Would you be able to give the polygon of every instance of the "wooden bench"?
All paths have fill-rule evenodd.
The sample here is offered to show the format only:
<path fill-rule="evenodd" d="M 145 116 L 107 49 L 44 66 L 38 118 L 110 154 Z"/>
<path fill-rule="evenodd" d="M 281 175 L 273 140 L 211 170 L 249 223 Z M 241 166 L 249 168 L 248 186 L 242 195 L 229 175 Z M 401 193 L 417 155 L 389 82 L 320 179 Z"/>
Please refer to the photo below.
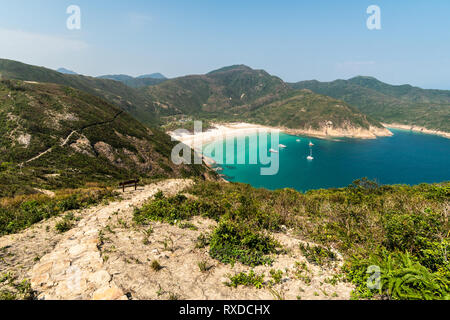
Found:
<path fill-rule="evenodd" d="M 138 184 L 140 180 L 138 179 L 134 179 L 136 180 L 132 180 L 119 183 L 119 187 L 122 187 L 124 193 L 125 191 L 125 187 L 132 186 L 136 187 L 135 188 L 136 191 L 137 189 L 137 184 Z"/>

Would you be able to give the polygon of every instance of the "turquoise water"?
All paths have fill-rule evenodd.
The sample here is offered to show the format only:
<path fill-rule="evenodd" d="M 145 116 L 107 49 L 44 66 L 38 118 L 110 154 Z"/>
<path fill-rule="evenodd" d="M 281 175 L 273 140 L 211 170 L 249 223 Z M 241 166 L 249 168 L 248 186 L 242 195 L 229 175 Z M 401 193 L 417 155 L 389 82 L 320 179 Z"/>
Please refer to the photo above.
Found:
<path fill-rule="evenodd" d="M 224 174 L 228 181 L 248 183 L 255 187 L 261 187 L 272 190 L 289 187 L 301 191 L 324 188 L 341 187 L 347 186 L 357 179 L 364 177 L 374 180 L 381 184 L 413 184 L 450 181 L 450 140 L 439 136 L 416 133 L 400 130 L 391 130 L 395 136 L 368 140 L 349 139 L 329 140 L 313 139 L 305 137 L 280 134 L 279 143 L 288 147 L 279 151 L 279 172 L 272 176 L 264 176 L 260 175 L 261 164 L 248 164 L 242 165 L 235 164 L 238 154 L 235 147 L 235 160 L 221 165 Z M 306 158 L 309 154 L 309 141 L 314 143 L 313 152 L 314 160 L 309 162 Z M 258 144 L 247 146 L 245 153 L 248 159 L 248 153 L 258 150 Z M 272 147 L 269 142 L 269 148 L 279 149 Z M 300 142 L 295 141 L 300 138 Z"/>

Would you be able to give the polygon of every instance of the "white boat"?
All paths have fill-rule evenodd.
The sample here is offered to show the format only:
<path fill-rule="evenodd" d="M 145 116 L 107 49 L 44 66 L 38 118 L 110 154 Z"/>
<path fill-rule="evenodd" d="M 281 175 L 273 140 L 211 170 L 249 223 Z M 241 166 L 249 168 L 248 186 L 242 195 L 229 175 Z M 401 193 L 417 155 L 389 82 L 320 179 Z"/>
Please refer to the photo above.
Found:
<path fill-rule="evenodd" d="M 314 158 L 312 154 L 312 147 L 310 147 L 310 154 L 311 155 L 307 156 L 307 160 L 311 161 L 315 159 Z"/>
<path fill-rule="evenodd" d="M 282 144 L 279 144 L 279 148 L 287 148 L 287 146 Z"/>
<path fill-rule="evenodd" d="M 315 145 L 311 142 L 310 141 L 309 146 L 313 147 L 311 146 L 313 146 Z"/>
<path fill-rule="evenodd" d="M 278 151 L 273 149 L 270 149 L 269 152 L 274 153 L 278 153 Z"/>
<path fill-rule="evenodd" d="M 301 140 L 299 139 L 297 139 L 296 142 L 301 142 Z"/>

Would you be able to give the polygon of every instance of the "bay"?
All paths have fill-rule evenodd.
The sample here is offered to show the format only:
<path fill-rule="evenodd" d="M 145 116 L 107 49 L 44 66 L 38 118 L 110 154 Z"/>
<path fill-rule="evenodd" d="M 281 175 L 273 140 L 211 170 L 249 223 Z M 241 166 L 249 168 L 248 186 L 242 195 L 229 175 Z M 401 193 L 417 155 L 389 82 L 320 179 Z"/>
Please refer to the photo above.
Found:
<path fill-rule="evenodd" d="M 266 176 L 260 174 L 261 164 L 236 164 L 236 160 L 239 155 L 235 147 L 235 160 L 222 163 L 220 173 L 224 174 L 229 181 L 246 183 L 256 187 L 260 187 L 272 190 L 284 188 L 291 188 L 301 191 L 315 189 L 341 187 L 347 186 L 357 179 L 365 177 L 376 181 L 380 184 L 409 184 L 432 183 L 450 181 L 450 140 L 439 136 L 424 134 L 408 131 L 391 129 L 395 136 L 389 137 L 384 137 L 372 140 L 348 139 L 323 140 L 285 134 L 280 134 L 278 142 L 287 148 L 281 148 L 269 145 L 267 149 L 272 148 L 279 151 L 279 170 L 276 175 Z M 245 150 L 247 161 L 250 152 L 259 152 L 259 144 L 247 146 Z M 314 160 L 306 160 L 310 152 L 309 142 L 315 144 L 312 148 Z"/>

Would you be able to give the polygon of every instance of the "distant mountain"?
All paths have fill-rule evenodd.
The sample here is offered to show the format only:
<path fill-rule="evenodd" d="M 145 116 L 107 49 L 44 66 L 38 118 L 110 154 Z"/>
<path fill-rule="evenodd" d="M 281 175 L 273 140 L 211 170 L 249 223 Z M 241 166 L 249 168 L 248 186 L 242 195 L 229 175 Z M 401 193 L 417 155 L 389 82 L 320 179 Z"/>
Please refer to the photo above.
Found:
<path fill-rule="evenodd" d="M 167 80 L 164 76 L 158 73 L 146 76 L 141 76 L 136 78 L 126 75 L 108 75 L 97 77 L 100 79 L 108 79 L 117 81 L 121 82 L 130 87 L 134 88 L 138 88 L 155 85 L 159 84 Z"/>
<path fill-rule="evenodd" d="M 293 84 L 288 84 L 263 70 L 256 70 L 244 65 L 235 65 L 219 69 L 203 75 L 194 75 L 165 80 L 142 77 L 136 78 L 125 75 L 112 75 L 99 78 L 64 74 L 44 68 L 32 66 L 9 60 L 0 60 L 0 77 L 4 79 L 14 79 L 59 84 L 78 89 L 102 98 L 134 116 L 138 120 L 150 126 L 170 123 L 174 116 L 186 116 L 204 120 L 227 121 L 250 121 L 301 130 L 317 130 L 319 126 L 321 132 L 354 132 L 382 128 L 380 121 L 388 123 L 412 124 L 445 131 L 450 131 L 449 111 L 450 95 L 448 91 L 436 90 L 425 90 L 410 86 L 392 86 L 369 77 L 358 77 L 348 80 L 339 80 L 328 83 L 321 83 L 317 81 L 306 81 Z M 308 89 L 315 93 L 307 94 L 300 89 Z M 323 95 L 335 98 L 330 101 Z"/>
<path fill-rule="evenodd" d="M 38 67 L 10 60 L 0 59 L 0 79 L 13 79 L 49 83 L 54 83 L 75 88 L 102 98 L 128 112 L 140 121 L 146 124 L 153 125 L 158 123 L 158 118 L 157 109 L 153 103 L 151 98 L 128 86 L 118 81 L 114 81 L 107 79 L 101 79 L 79 75 L 63 74 L 59 72 L 42 67 Z"/>
<path fill-rule="evenodd" d="M 430 129 L 450 132 L 450 91 L 440 90 L 428 90 L 408 85 L 395 86 L 384 83 L 372 77 L 365 77 L 360 76 L 347 80 L 337 80 L 332 82 L 304 81 L 291 84 L 291 87 L 295 89 L 308 89 L 314 92 L 330 96 L 344 101 L 357 108 L 366 114 L 371 116 L 380 121 L 388 123 L 396 123 L 420 126 Z"/>
<path fill-rule="evenodd" d="M 156 79 L 167 80 L 167 78 L 163 75 L 160 73 L 154 73 L 152 74 L 142 75 L 136 78 L 140 79 L 144 79 L 149 78 Z"/>
<path fill-rule="evenodd" d="M 161 109 L 161 113 L 172 114 L 205 114 L 218 113 L 222 114 L 234 107 L 256 105 L 264 104 L 277 99 L 291 90 L 287 84 L 277 77 L 273 76 L 262 70 L 254 70 L 246 66 L 238 65 L 217 70 L 204 75 L 195 75 L 182 77 L 168 80 L 156 86 L 141 88 L 140 91 L 152 96 Z"/>
<path fill-rule="evenodd" d="M 171 115 L 186 115 L 193 116 L 197 119 L 205 119 L 223 121 L 244 121 L 296 130 L 300 132 L 323 136 L 330 135 L 338 135 L 368 137 L 390 134 L 379 122 L 363 114 L 342 101 L 307 91 L 294 90 L 279 78 L 271 75 L 263 70 L 256 70 L 244 65 L 235 65 L 216 70 L 204 75 L 196 75 L 172 79 L 158 85 L 139 89 L 151 96 L 160 108 L 160 114 Z"/>
<path fill-rule="evenodd" d="M 59 72 L 65 74 L 77 75 L 78 74 L 73 71 L 63 68 L 60 68 L 56 70 Z"/>
<path fill-rule="evenodd" d="M 0 86 L 0 163 L 10 163 L 11 169 L 5 171 L 3 165 L 0 174 L 2 183 L 0 187 L 0 196 L 6 194 L 10 195 L 35 186 L 47 188 L 80 186 L 90 181 L 107 181 L 137 177 L 173 177 L 194 175 L 198 176 L 206 171 L 203 166 L 175 166 L 169 158 L 174 145 L 169 136 L 158 129 L 150 129 L 140 123 L 122 110 L 93 95 L 65 86 L 46 83 L 33 83 L 14 80 L 1 80 Z M 22 163 L 21 170 L 14 170 L 14 166 Z"/>

